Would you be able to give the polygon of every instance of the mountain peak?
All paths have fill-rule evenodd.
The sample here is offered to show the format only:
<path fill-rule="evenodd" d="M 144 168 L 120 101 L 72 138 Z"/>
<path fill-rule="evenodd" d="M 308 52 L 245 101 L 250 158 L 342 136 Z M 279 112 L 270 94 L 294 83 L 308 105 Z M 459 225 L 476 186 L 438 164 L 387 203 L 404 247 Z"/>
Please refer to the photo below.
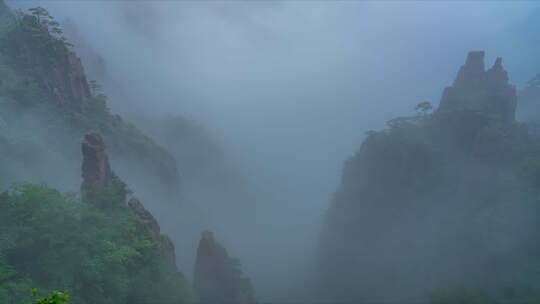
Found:
<path fill-rule="evenodd" d="M 484 65 L 485 52 L 481 51 L 470 51 L 467 56 L 466 63 L 461 66 L 454 82 L 452 86 L 446 88 L 443 93 L 438 112 L 471 111 L 509 121 L 515 121 L 515 112 L 517 100 L 516 87 L 508 83 L 508 75 L 502 65 L 502 57 L 497 58 L 492 68 L 486 71 Z"/>

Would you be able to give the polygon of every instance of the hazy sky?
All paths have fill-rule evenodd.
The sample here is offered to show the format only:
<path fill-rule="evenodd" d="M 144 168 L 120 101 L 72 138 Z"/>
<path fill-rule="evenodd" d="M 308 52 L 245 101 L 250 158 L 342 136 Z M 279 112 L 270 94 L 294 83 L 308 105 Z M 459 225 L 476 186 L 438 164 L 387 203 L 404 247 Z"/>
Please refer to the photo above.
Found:
<path fill-rule="evenodd" d="M 428 100 L 437 105 L 443 88 L 451 83 L 468 50 L 486 50 L 487 67 L 500 55 L 513 83 L 521 85 L 540 71 L 538 32 L 540 2 L 486 1 L 395 1 L 261 1 L 39 1 L 12 1 L 7 2 L 19 7 L 43 6 L 60 20 L 70 18 L 78 25 L 82 35 L 105 59 L 114 78 L 132 92 L 133 100 L 125 100 L 125 106 L 162 113 L 181 113 L 204 122 L 227 143 L 227 149 L 260 182 L 287 193 L 280 210 L 287 210 L 287 217 L 308 233 L 317 229 L 316 221 L 328 205 L 330 196 L 339 182 L 343 160 L 358 149 L 365 131 L 384 127 L 384 122 L 396 116 L 412 114 L 415 103 Z"/>

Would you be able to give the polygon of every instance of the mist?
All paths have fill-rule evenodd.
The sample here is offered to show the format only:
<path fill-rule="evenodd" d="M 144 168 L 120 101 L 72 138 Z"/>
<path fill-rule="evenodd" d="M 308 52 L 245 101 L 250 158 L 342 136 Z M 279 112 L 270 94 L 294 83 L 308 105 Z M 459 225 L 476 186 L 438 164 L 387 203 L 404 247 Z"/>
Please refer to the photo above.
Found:
<path fill-rule="evenodd" d="M 80 36 L 105 62 L 108 74 L 118 87 L 105 87 L 112 111 L 123 115 L 148 132 L 160 132 L 141 116 L 163 117 L 170 114 L 186 116 L 205 126 L 224 148 L 224 157 L 252 189 L 236 207 L 230 207 L 215 194 L 191 193 L 191 200 L 207 200 L 207 206 L 182 208 L 178 220 L 193 218 L 191 211 L 201 217 L 192 222 L 164 224 L 166 232 L 176 241 L 180 268 L 189 277 L 192 273 L 196 243 L 202 230 L 211 228 L 233 255 L 240 258 L 261 300 L 279 300 L 285 297 L 307 298 L 317 239 L 322 219 L 333 193 L 339 185 L 344 160 L 357 151 L 367 131 L 380 129 L 393 117 L 412 114 L 414 106 L 423 100 L 438 104 L 443 88 L 452 83 L 457 70 L 469 50 L 487 50 L 487 66 L 500 56 L 510 74 L 510 81 L 520 87 L 540 71 L 539 48 L 536 38 L 540 3 L 530 2 L 471 1 L 467 2 L 387 1 L 263 1 L 7 1 L 14 7 L 25 8 L 43 6 L 60 21 L 71 20 L 76 26 Z M 160 218 L 159 207 L 153 207 Z M 143 195 L 148 201 L 152 194 Z"/>

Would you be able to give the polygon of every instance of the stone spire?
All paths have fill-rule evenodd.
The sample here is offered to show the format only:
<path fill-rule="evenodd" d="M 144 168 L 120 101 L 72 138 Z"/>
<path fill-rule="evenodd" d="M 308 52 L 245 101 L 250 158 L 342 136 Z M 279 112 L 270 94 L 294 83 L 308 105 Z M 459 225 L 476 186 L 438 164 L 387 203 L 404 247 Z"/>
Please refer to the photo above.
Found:
<path fill-rule="evenodd" d="M 465 86 L 478 85 L 482 80 L 484 76 L 485 70 L 484 63 L 485 51 L 472 51 L 468 53 L 468 55 L 465 64 L 461 66 L 459 70 L 455 80 L 453 86 Z"/>
<path fill-rule="evenodd" d="M 82 166 L 82 173 L 83 181 L 81 187 L 81 192 L 84 197 L 87 193 L 98 190 L 101 190 L 112 185 L 112 174 L 105 149 L 105 145 L 101 136 L 96 133 L 90 133 L 84 136 L 84 140 L 82 146 L 83 161 Z"/>
<path fill-rule="evenodd" d="M 495 87 L 508 85 L 508 80 L 509 82 L 507 71 L 503 68 L 502 63 L 502 58 L 498 57 L 495 62 L 491 69 L 489 69 L 486 73 L 486 79 L 491 85 Z"/>
<path fill-rule="evenodd" d="M 484 65 L 484 59 L 485 53 L 482 51 L 473 51 L 468 54 L 465 64 L 459 70 L 455 80 L 452 86 L 445 89 L 442 96 L 438 112 L 466 111 L 470 111 L 485 115 L 490 117 L 502 119 L 508 121 L 515 121 L 515 112 L 517 100 L 517 96 L 515 86 L 509 84 L 507 73 L 502 65 L 502 58 L 497 58 L 492 68 L 486 71 Z"/>

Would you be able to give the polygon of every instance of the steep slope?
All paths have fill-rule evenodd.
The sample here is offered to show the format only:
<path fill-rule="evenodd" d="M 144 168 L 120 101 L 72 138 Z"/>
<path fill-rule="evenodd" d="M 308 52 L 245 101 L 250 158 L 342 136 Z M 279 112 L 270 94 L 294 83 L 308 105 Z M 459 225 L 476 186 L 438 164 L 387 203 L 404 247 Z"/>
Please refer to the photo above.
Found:
<path fill-rule="evenodd" d="M 107 98 L 96 84 L 88 81 L 80 60 L 70 49 L 70 45 L 62 35 L 62 30 L 54 19 L 43 9 L 35 9 L 28 13 L 3 13 L 1 23 L 0 74 L 2 81 L 0 85 L 0 160 L 4 169 L 0 177 L 0 187 L 4 188 L 15 181 L 25 180 L 47 184 L 63 190 L 76 190 L 80 180 L 76 169 L 80 160 L 76 144 L 84 133 L 92 130 L 100 132 L 109 148 L 111 160 L 120 175 L 146 199 L 153 199 L 154 205 L 178 203 L 180 179 L 174 158 L 132 124 L 125 121 L 118 115 L 111 114 L 107 107 Z"/>
<path fill-rule="evenodd" d="M 515 88 L 508 84 L 508 77 L 499 57 L 492 68 L 484 70 L 484 52 L 470 52 L 452 86 L 445 89 L 438 109 L 430 115 L 428 104 L 419 104 L 419 114 L 413 117 L 400 117 L 388 122 L 389 128 L 378 132 L 370 131 L 356 154 L 345 162 L 341 183 L 334 195 L 322 229 L 319 263 L 321 270 L 321 288 L 329 298 L 347 300 L 360 298 L 381 300 L 422 299 L 437 289 L 470 286 L 492 290 L 488 286 L 497 286 L 505 275 L 514 270 L 519 260 L 512 257 L 519 254 L 526 255 L 535 245 L 532 227 L 537 223 L 535 199 L 526 191 L 523 182 L 516 174 L 516 170 L 527 158 L 539 155 L 537 139 L 531 137 L 524 126 L 515 121 L 516 95 Z"/>

